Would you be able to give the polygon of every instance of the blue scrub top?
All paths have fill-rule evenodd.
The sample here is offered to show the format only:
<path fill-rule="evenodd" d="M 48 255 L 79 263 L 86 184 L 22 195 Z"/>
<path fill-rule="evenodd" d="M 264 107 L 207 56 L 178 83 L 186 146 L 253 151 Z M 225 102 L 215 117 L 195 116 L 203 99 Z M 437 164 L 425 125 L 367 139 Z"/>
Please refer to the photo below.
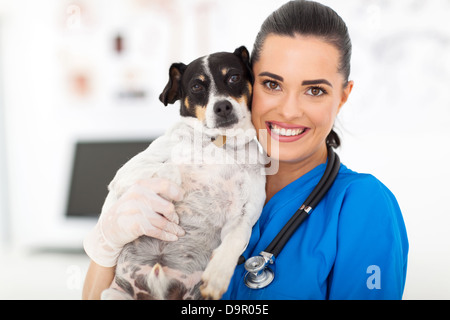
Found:
<path fill-rule="evenodd" d="M 339 173 L 332 187 L 311 214 L 293 235 L 276 259 L 275 264 L 271 266 L 275 273 L 274 281 L 264 289 L 251 289 L 245 286 L 244 281 L 245 271 L 244 264 L 237 266 L 229 287 L 222 299 L 269 299 L 401 299 L 405 283 L 407 263 L 408 243 L 406 229 L 398 203 L 391 191 L 372 175 L 355 173 L 342 164 Z M 265 249 L 312 191 L 324 173 L 326 165 L 322 164 L 285 187 L 273 196 L 265 206 L 260 218 L 253 228 L 249 244 L 243 255 L 247 258 L 257 255 Z"/>

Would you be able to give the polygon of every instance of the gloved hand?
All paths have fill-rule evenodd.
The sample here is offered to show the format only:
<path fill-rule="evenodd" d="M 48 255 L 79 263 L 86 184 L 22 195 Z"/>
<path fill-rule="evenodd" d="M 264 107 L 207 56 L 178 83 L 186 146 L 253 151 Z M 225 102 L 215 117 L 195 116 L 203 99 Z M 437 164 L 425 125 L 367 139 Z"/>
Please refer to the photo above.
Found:
<path fill-rule="evenodd" d="M 108 201 L 112 199 L 107 199 L 101 215 L 95 227 L 84 240 L 84 248 L 88 256 L 99 265 L 106 267 L 114 267 L 117 263 L 117 259 L 124 245 L 144 235 L 167 241 L 175 241 L 186 232 L 178 225 L 179 219 L 172 201 L 180 201 L 183 197 L 184 191 L 174 183 L 168 180 L 159 178 L 153 178 L 146 180 L 142 180 L 130 188 L 107 208 Z"/>

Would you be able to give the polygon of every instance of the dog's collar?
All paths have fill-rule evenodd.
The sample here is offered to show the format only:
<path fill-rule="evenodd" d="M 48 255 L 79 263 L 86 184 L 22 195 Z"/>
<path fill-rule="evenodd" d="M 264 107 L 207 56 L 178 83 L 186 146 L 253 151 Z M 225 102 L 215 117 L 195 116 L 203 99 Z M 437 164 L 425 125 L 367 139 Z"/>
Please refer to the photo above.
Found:
<path fill-rule="evenodd" d="M 211 142 L 212 140 L 213 144 L 220 148 L 224 146 L 226 142 L 226 136 L 220 135 L 219 135 L 215 137 L 211 137 Z"/>

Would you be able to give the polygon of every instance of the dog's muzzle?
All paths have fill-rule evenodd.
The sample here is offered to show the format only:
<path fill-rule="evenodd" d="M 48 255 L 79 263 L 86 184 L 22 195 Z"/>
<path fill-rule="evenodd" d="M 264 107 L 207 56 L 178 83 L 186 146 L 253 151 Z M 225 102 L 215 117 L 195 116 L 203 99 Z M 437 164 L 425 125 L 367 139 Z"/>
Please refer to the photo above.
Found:
<path fill-rule="evenodd" d="M 222 101 L 217 101 L 214 105 L 213 109 L 215 116 L 216 122 L 216 126 L 217 128 L 224 127 L 229 127 L 237 123 L 238 123 L 238 119 L 233 111 L 233 106 L 230 101 L 226 100 L 220 100 Z"/>

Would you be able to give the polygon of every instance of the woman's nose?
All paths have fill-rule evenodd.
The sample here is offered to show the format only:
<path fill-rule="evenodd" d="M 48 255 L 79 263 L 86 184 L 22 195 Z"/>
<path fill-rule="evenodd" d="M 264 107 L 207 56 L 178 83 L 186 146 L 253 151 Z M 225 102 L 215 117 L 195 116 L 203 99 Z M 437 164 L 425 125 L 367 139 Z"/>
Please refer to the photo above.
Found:
<path fill-rule="evenodd" d="M 287 120 L 300 117 L 303 115 L 303 110 L 301 100 L 298 94 L 297 94 L 292 93 L 285 96 L 285 99 L 282 100 L 278 108 L 278 113 L 282 116 Z"/>

